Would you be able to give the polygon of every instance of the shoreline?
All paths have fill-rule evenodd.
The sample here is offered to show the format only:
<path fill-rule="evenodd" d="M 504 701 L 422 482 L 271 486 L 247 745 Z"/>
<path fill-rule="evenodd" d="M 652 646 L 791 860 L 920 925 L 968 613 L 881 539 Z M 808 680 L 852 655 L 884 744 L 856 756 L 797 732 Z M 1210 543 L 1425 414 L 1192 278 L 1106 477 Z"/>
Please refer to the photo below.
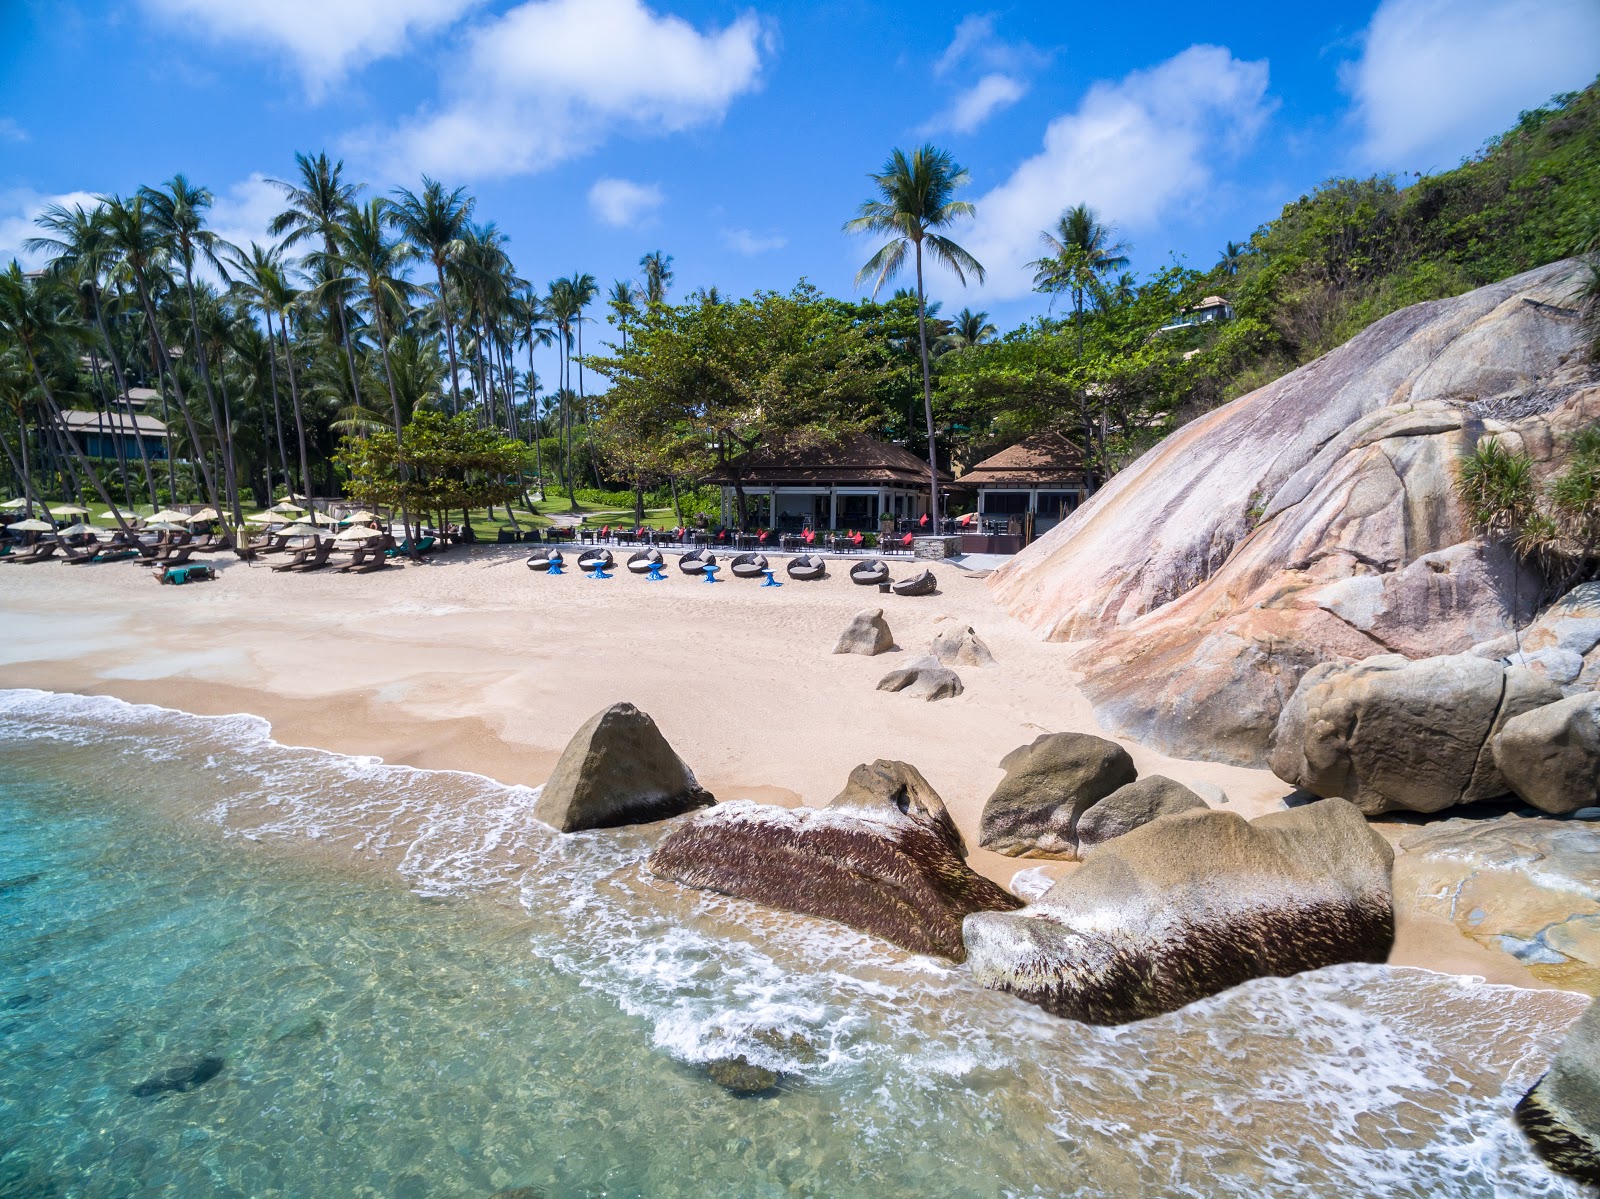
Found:
<path fill-rule="evenodd" d="M 718 800 L 749 799 L 786 806 L 826 804 L 857 762 L 896 757 L 918 767 L 944 799 L 967 842 L 971 867 L 1007 888 L 1020 870 L 1059 879 L 1077 864 L 1000 855 L 977 847 L 978 818 L 1006 753 L 1045 731 L 1103 732 L 1061 666 L 1066 650 L 1038 639 L 995 607 L 986 586 L 945 569 L 938 597 L 895 602 L 836 578 L 762 594 L 753 584 L 643 586 L 632 578 L 548 580 L 524 569 L 519 549 L 487 547 L 422 566 L 408 565 L 371 576 L 286 576 L 227 562 L 217 585 L 156 588 L 143 573 L 109 565 L 75 573 L 28 566 L 0 574 L 0 593 L 20 635 L 0 648 L 0 687 L 103 696 L 204 716 L 250 714 L 267 722 L 274 741 L 428 770 L 460 771 L 510 785 L 541 786 L 577 725 L 613 700 L 627 699 L 655 717 L 669 741 Z M 1514 958 L 1466 938 L 1448 921 L 1415 910 L 1397 893 L 1397 938 L 1390 962 L 1533 989 L 1550 989 Z M 874 690 L 875 678 L 921 652 L 941 615 L 970 623 L 995 651 L 995 667 L 960 670 L 968 690 L 955 700 L 929 704 Z M 1142 775 L 1165 773 L 1249 818 L 1280 807 L 1289 788 L 1265 771 L 1172 759 L 1116 737 L 1129 749 Z M 875 659 L 829 653 L 836 633 L 864 606 L 883 607 L 900 649 Z M 1415 826 L 1373 823 L 1393 843 Z"/>

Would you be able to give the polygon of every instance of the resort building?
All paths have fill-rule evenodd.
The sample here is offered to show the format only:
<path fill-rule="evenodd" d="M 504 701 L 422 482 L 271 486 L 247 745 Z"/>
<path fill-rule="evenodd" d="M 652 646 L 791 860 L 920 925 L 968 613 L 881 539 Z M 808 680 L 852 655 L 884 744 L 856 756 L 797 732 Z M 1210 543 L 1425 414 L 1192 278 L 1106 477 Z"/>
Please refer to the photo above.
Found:
<path fill-rule="evenodd" d="M 1184 310 L 1179 319 L 1160 328 L 1157 332 L 1161 333 L 1199 327 L 1203 325 L 1233 319 L 1234 313 L 1231 303 L 1222 297 L 1213 295 L 1205 297 L 1200 303 Z"/>
<path fill-rule="evenodd" d="M 879 532 L 885 517 L 900 521 L 920 519 L 928 510 L 928 464 L 904 448 L 859 435 L 825 447 L 802 449 L 778 448 L 760 450 L 716 469 L 704 481 L 722 487 L 722 523 L 730 526 L 737 523 L 736 481 L 741 482 L 753 524 L 785 531 L 837 529 Z M 938 476 L 943 487 L 952 477 L 942 469 Z"/>
<path fill-rule="evenodd" d="M 58 425 L 86 456 L 111 459 L 118 457 L 120 443 L 122 456 L 128 459 L 139 459 L 141 440 L 147 457 L 154 459 L 165 459 L 168 451 L 169 430 L 159 419 L 142 414 L 109 413 L 103 414 L 91 411 L 69 410 L 62 413 Z"/>
<path fill-rule="evenodd" d="M 1080 448 L 1058 432 L 1037 433 L 969 468 L 952 484 L 952 491 L 975 493 L 978 517 L 986 536 L 1006 539 L 986 548 L 991 552 L 1015 551 L 1028 541 L 1054 527 L 1081 504 L 1087 493 Z"/>

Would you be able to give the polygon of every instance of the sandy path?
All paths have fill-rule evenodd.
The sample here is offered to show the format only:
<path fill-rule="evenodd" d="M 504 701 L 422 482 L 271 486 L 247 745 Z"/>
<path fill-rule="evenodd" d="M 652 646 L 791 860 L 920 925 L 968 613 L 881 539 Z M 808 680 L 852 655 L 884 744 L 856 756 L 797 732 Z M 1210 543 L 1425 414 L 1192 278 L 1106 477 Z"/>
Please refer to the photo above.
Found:
<path fill-rule="evenodd" d="M 219 582 L 163 588 L 135 564 L 0 566 L 0 685 L 109 695 L 206 714 L 248 711 L 272 722 L 275 739 L 423 767 L 469 770 L 507 782 L 541 784 L 570 735 L 589 715 L 620 699 L 651 713 L 676 749 L 717 797 L 823 804 L 838 792 L 851 766 L 882 756 L 916 764 L 943 797 L 970 845 L 975 845 L 982 804 L 1002 776 L 997 761 L 1044 731 L 1101 731 L 1063 663 L 1070 648 L 1042 642 L 993 605 L 987 586 L 952 566 L 936 565 L 940 595 L 907 599 L 851 585 L 840 562 L 827 580 L 768 589 L 733 578 L 710 586 L 669 569 L 669 581 L 652 585 L 619 569 L 610 582 L 530 573 L 521 547 L 484 546 L 367 575 L 284 574 L 222 558 Z M 943 615 L 970 623 L 995 651 L 994 667 L 962 670 L 964 695 L 933 704 L 874 689 L 882 674 L 925 651 Z M 1141 774 L 1162 773 L 1214 795 L 1218 789 L 1247 817 L 1279 806 L 1287 788 L 1266 771 L 1173 759 L 1126 741 Z M 1488 974 L 1503 981 L 1532 982 L 1513 959 L 1484 951 L 1455 932 L 1407 926 L 1397 960 Z M 877 658 L 830 654 L 833 641 L 856 610 L 882 606 L 900 649 Z M 973 850 L 972 865 L 1005 884 L 1018 869 L 1040 864 Z"/>

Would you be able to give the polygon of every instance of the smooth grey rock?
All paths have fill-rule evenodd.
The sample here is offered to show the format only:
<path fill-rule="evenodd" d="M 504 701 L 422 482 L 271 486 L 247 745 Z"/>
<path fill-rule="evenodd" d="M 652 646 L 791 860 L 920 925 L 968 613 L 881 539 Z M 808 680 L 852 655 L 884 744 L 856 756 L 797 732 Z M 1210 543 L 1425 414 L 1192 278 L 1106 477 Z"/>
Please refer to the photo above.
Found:
<path fill-rule="evenodd" d="M 947 666 L 967 666 L 980 668 L 993 664 L 994 658 L 989 648 L 970 625 L 951 622 L 935 635 L 931 648 L 932 655 Z"/>
<path fill-rule="evenodd" d="M 1077 853 L 1076 827 L 1084 811 L 1134 779 L 1138 776 L 1130 756 L 1118 743 L 1087 734 L 1068 732 L 1042 735 L 1026 746 L 1014 750 L 999 763 L 1006 775 L 985 803 L 980 822 L 980 845 L 1010 856 L 1073 858 Z"/>
<path fill-rule="evenodd" d="M 1119 788 L 1090 807 L 1079 819 L 1076 830 L 1077 847 L 1080 854 L 1093 847 L 1123 835 L 1160 817 L 1208 807 L 1207 803 L 1192 790 L 1165 776 L 1153 775 L 1140 778 Z"/>
<path fill-rule="evenodd" d="M 749 1062 L 744 1054 L 731 1058 L 717 1059 L 708 1063 L 706 1069 L 708 1076 L 721 1087 L 735 1094 L 744 1095 L 756 1094 L 775 1088 L 781 1079 L 777 1072 Z"/>
<path fill-rule="evenodd" d="M 1368 816 L 1398 809 L 1431 812 L 1502 795 L 1510 789 L 1489 751 L 1489 739 L 1507 720 L 1562 697 L 1556 685 L 1522 668 L 1506 668 L 1468 653 L 1409 661 L 1392 655 L 1346 666 L 1325 664 L 1308 671 L 1281 714 L 1274 736 L 1270 767 L 1282 780 L 1319 796 L 1347 798 Z"/>
<path fill-rule="evenodd" d="M 649 858 L 649 869 L 659 877 L 846 924 L 914 951 L 962 961 L 961 918 L 974 910 L 1013 910 L 1020 901 L 966 865 L 961 837 L 937 793 L 914 767 L 902 762 L 880 760 L 855 767 L 841 793 L 824 809 L 787 809 L 740 800 L 719 806 L 671 831 Z"/>
<path fill-rule="evenodd" d="M 958 673 L 939 664 L 936 658 L 929 656 L 917 660 L 884 676 L 877 685 L 879 691 L 899 692 L 931 702 L 960 695 L 965 690 Z"/>
<path fill-rule="evenodd" d="M 963 922 L 970 971 L 982 985 L 1018 994 L 1059 1016 L 1094 1024 L 1113 1024 L 1156 1016 L 1255 977 L 1290 974 L 1347 961 L 1384 962 L 1393 944 L 1392 849 L 1348 801 L 1327 800 L 1247 821 L 1235 814 L 1207 808 L 1164 817 L 1101 846 L 1036 902 L 1015 913 L 975 913 Z"/>
<path fill-rule="evenodd" d="M 205 1084 L 220 1073 L 225 1063 L 222 1058 L 207 1056 L 170 1067 L 130 1088 L 130 1095 L 141 1098 L 151 1098 L 165 1094 L 187 1092 Z"/>
<path fill-rule="evenodd" d="M 894 640 L 881 608 L 869 608 L 857 613 L 840 636 L 832 652 L 836 654 L 858 654 L 868 656 L 876 656 L 893 648 Z"/>
<path fill-rule="evenodd" d="M 1584 659 L 1579 653 L 1557 647 L 1551 647 L 1541 650 L 1511 655 L 1506 660 L 1508 665 L 1524 667 L 1558 685 L 1573 683 L 1583 671 Z"/>
<path fill-rule="evenodd" d="M 1494 761 L 1513 791 L 1533 806 L 1551 814 L 1568 814 L 1600 803 L 1600 693 L 1588 692 L 1535 708 L 1506 722 L 1490 741 Z"/>
<path fill-rule="evenodd" d="M 1600 1002 L 1593 1003 L 1567 1034 L 1548 1071 L 1516 1106 L 1516 1118 L 1540 1154 L 1553 1169 L 1600 1188 Z"/>
<path fill-rule="evenodd" d="M 536 802 L 535 817 L 564 833 L 661 820 L 714 803 L 713 797 L 699 786 L 693 774 L 672 749 L 652 719 L 630 703 L 617 703 L 590 718 L 569 741 Z"/>
<path fill-rule="evenodd" d="M 1557 648 L 1583 656 L 1600 645 L 1600 617 L 1560 618 L 1553 623 L 1552 628 Z"/>

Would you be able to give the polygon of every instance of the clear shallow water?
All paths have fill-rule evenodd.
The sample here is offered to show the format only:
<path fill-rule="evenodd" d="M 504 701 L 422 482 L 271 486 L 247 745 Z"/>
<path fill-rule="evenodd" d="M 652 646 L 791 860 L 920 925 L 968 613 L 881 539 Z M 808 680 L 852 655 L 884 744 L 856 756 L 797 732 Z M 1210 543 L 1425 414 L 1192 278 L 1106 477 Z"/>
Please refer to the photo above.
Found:
<path fill-rule="evenodd" d="M 560 838 L 532 822 L 533 792 L 468 775 L 420 771 L 276 745 L 254 718 L 204 719 L 107 700 L 0 691 L 0 1196 L 488 1196 L 502 1187 L 539 1186 L 550 1196 L 1491 1196 L 1577 1195 L 1533 1158 L 1506 1116 L 1584 1000 L 1563 994 L 1477 986 L 1418 971 L 1347 967 L 1251 984 L 1167 1017 L 1114 1030 L 1075 1025 L 969 984 L 961 972 L 838 928 L 660 884 L 642 868 L 656 832 L 621 831 Z M 788 1073 L 782 1089 L 762 1098 L 733 1098 L 705 1078 L 699 1063 L 734 1051 Z M 210 1056 L 225 1062 L 216 1078 L 189 1092 L 139 1099 L 129 1089 L 174 1064 Z"/>

